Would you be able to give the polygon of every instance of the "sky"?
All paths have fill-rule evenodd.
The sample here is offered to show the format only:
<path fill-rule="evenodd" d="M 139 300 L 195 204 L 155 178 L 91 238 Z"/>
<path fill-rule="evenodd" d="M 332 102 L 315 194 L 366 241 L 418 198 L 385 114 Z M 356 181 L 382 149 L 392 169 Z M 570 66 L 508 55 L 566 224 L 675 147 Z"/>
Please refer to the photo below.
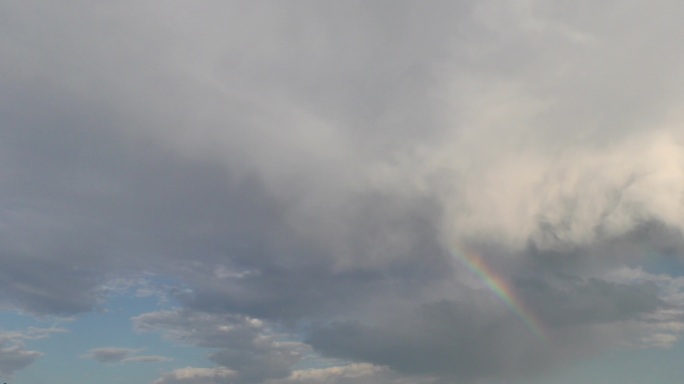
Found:
<path fill-rule="evenodd" d="M 642 0 L 274 1 L 118 1 L 114 2 L 9 0 L 0 2 L 0 380 L 9 384 L 64 384 L 78 382 L 164 384 L 592 384 L 682 383 L 684 352 L 684 97 L 683 2 Z"/>

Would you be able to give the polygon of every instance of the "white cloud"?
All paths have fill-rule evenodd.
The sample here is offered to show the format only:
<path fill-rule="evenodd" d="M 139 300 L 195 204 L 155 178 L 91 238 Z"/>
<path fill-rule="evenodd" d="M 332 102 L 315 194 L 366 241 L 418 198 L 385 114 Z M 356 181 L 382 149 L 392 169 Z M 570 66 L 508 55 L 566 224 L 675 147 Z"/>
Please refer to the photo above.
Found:
<path fill-rule="evenodd" d="M 442 196 L 451 213 L 446 218 L 453 237 L 490 236 L 505 240 L 520 249 L 531 239 L 541 248 L 552 248 L 560 244 L 588 244 L 600 237 L 620 237 L 649 220 L 656 220 L 680 229 L 684 229 L 684 208 L 679 197 L 684 191 L 684 174 L 681 170 L 684 163 L 684 149 L 676 136 L 661 132 L 653 132 L 617 140 L 608 146 L 591 149 L 583 148 L 568 148 L 561 153 L 546 154 L 543 148 L 497 153 L 496 158 L 486 163 L 463 168 L 459 161 L 444 160 L 444 168 L 452 167 L 455 176 L 451 194 Z M 464 153 L 454 146 L 452 153 Z"/>

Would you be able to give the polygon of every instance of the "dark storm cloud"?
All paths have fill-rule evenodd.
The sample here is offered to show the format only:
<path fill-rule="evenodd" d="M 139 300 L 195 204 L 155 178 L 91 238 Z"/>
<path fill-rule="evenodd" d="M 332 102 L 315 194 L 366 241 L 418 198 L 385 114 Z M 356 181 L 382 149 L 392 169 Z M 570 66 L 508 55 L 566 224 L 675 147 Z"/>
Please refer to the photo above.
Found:
<path fill-rule="evenodd" d="M 429 375 L 438 372 L 440 376 L 465 382 L 478 378 L 486 378 L 490 380 L 518 377 L 554 363 L 559 356 L 553 355 L 559 352 L 533 336 L 515 317 L 499 313 L 484 315 L 474 303 L 443 301 L 424 305 L 414 313 L 404 313 L 397 317 L 384 318 L 382 322 L 374 325 L 351 322 L 326 325 L 313 331 L 308 342 L 326 355 L 353 360 L 371 362 L 378 365 L 386 365 L 395 370 L 403 373 Z"/>
<path fill-rule="evenodd" d="M 169 152 L 153 141 L 131 141 L 117 132 L 127 119 L 111 107 L 82 97 L 69 98 L 62 94 L 21 89 L 2 103 L 3 126 L 1 130 L 3 166 L 2 208 L 4 225 L 2 251 L 3 297 L 7 305 L 40 314 L 70 314 L 92 309 L 98 302 L 98 287 L 102 281 L 130 271 L 151 268 L 165 258 L 183 258 L 189 253 L 200 253 L 209 260 L 227 254 L 254 255 L 271 231 L 266 228 L 278 225 L 278 202 L 268 198 L 259 181 L 252 177 L 233 177 L 219 165 L 198 161 L 188 161 Z"/>
<path fill-rule="evenodd" d="M 92 139 L 86 144 L 65 140 L 64 148 L 51 148 L 54 153 L 44 153 L 39 148 L 43 139 L 21 145 L 17 144 L 13 148 L 24 155 L 32 152 L 31 160 L 37 164 L 8 166 L 3 205 L 5 230 L 3 234 L 3 296 L 8 305 L 41 314 L 68 314 L 89 310 L 98 303 L 98 288 L 103 279 L 112 278 L 123 272 L 159 267 L 163 258 L 182 258 L 190 252 L 200 252 L 209 261 L 220 255 L 257 249 L 265 236 L 261 230 L 277 224 L 277 202 L 265 200 L 257 181 L 243 180 L 233 181 L 218 167 L 199 163 L 183 163 L 151 145 L 141 145 L 134 151 L 117 137 L 92 135 Z M 7 143 L 15 138 L 11 132 L 0 133 Z M 86 153 L 73 154 L 82 150 L 83 145 L 90 147 Z M 50 164 L 47 170 L 41 167 L 41 163 Z M 82 139 L 90 135 L 74 133 Z M 22 126 L 30 131 L 33 126 Z M 69 163 L 71 157 L 76 164 Z"/>
<path fill-rule="evenodd" d="M 556 286 L 539 281 L 524 281 L 517 285 L 531 305 L 547 325 L 556 327 L 580 325 L 586 323 L 604 323 L 637 318 L 641 314 L 648 314 L 667 306 L 659 297 L 658 288 L 654 284 L 634 285 L 618 284 L 593 278 L 586 280 L 570 280 L 559 278 L 554 282 Z"/>
<path fill-rule="evenodd" d="M 679 335 L 658 330 L 669 318 L 667 308 L 678 308 L 678 282 L 620 268 L 644 261 L 633 244 L 661 253 L 681 253 L 683 154 L 678 130 L 679 84 L 684 78 L 671 44 L 681 33 L 676 15 L 647 3 L 531 2 L 472 1 L 416 3 L 399 1 L 326 3 L 314 2 L 121 2 L 114 4 L 46 4 L 24 1 L 0 4 L 0 180 L 0 305 L 39 315 L 71 315 L 95 309 L 105 300 L 109 281 L 150 273 L 180 282 L 169 294 L 184 307 L 176 311 L 148 313 L 135 318 L 136 327 L 210 350 L 209 359 L 225 368 L 180 368 L 163 375 L 157 383 L 225 382 L 229 381 L 354 382 L 349 371 L 391 382 L 438 378 L 472 380 L 522 377 L 616 345 L 620 339 L 675 340 Z M 460 244 L 486 244 L 476 249 L 518 292 L 559 343 L 542 343 L 452 255 Z M 292 371 L 307 346 L 295 339 L 305 339 L 317 352 L 358 362 L 348 370 Z M 8 346 L 8 373 L 31 363 L 38 353 Z M 263 324 L 284 326 L 294 341 L 280 344 Z M 109 358 L 118 361 L 137 358 L 124 352 Z M 644 234 L 644 227 L 669 229 Z"/>
<path fill-rule="evenodd" d="M 615 261 L 616 255 L 595 244 L 595 249 L 584 249 L 568 252 L 546 252 L 545 260 L 556 258 L 557 262 L 534 266 L 528 260 L 538 260 L 538 251 L 523 256 L 506 254 L 504 250 L 489 246 L 473 246 L 494 272 L 505 271 L 512 287 L 511 295 L 519 297 L 513 304 L 527 316 L 539 320 L 532 331 L 522 320 L 501 304 L 496 295 L 478 282 L 473 282 L 473 275 L 464 267 L 457 268 L 463 283 L 454 281 L 443 290 L 452 290 L 451 299 L 433 300 L 442 294 L 423 295 L 413 300 L 414 306 L 395 306 L 393 311 L 385 312 L 386 308 L 367 309 L 366 317 L 316 325 L 305 341 L 326 356 L 376 364 L 405 374 L 429 375 L 439 371 L 442 378 L 464 382 L 502 382 L 553 369 L 569 359 L 588 357 L 608 346 L 668 346 L 681 322 L 677 308 L 681 308 L 681 302 L 674 298 L 681 290 L 677 282 L 657 281 L 655 277 L 631 278 L 613 278 L 582 277 L 588 270 L 599 273 L 607 267 L 592 260 L 597 257 Z"/>
<path fill-rule="evenodd" d="M 319 230 L 327 232 L 326 238 L 299 234 L 290 230 L 281 232 L 280 237 L 259 247 L 265 254 L 247 254 L 244 260 L 239 253 L 232 257 L 233 268 L 244 271 L 241 275 L 224 275 L 211 271 L 217 266 L 209 264 L 192 270 L 184 275 L 193 285 L 193 292 L 181 292 L 175 297 L 190 308 L 213 311 L 240 311 L 255 316 L 289 321 L 304 316 L 317 317 L 349 312 L 356 303 L 366 299 L 369 291 L 380 297 L 385 294 L 411 296 L 430 285 L 431 281 L 449 276 L 451 268 L 448 255 L 440 246 L 435 236 L 435 222 L 430 216 L 434 208 L 430 201 L 415 201 L 386 196 L 359 197 L 348 205 L 345 220 L 329 223 L 329 227 L 319 226 Z"/>
<path fill-rule="evenodd" d="M 371 322 L 348 321 L 323 325 L 314 329 L 307 340 L 315 349 L 330 357 L 368 362 L 406 374 L 428 376 L 437 372 L 447 382 L 454 380 L 461 382 L 505 382 L 526 377 L 531 374 L 551 371 L 564 361 L 574 358 L 586 358 L 607 345 L 633 344 L 637 345 L 651 343 L 630 339 L 629 333 L 619 333 L 627 327 L 624 323 L 643 320 L 647 324 L 649 316 L 657 314 L 659 300 L 652 289 L 641 290 L 637 287 L 621 288 L 605 282 L 590 282 L 587 287 L 578 288 L 578 292 L 564 292 L 563 297 L 552 297 L 558 301 L 536 301 L 538 297 L 522 290 L 523 300 L 532 303 L 530 316 L 539 316 L 543 329 L 531 331 L 518 316 L 486 308 L 493 298 L 482 291 L 470 294 L 472 301 L 444 301 L 425 304 L 413 312 L 394 313 Z M 597 325 L 610 323 L 617 334 L 606 335 Z M 662 321 L 663 326 L 668 321 L 677 319 L 667 318 Z M 544 295 L 543 291 L 534 290 L 536 295 Z M 540 338 L 534 333 L 542 333 L 546 338 Z M 644 334 L 655 334 L 657 330 L 649 331 Z M 639 331 L 635 339 L 644 336 Z M 659 343 L 653 340 L 651 346 Z M 571 327 L 569 333 L 565 327 Z"/>

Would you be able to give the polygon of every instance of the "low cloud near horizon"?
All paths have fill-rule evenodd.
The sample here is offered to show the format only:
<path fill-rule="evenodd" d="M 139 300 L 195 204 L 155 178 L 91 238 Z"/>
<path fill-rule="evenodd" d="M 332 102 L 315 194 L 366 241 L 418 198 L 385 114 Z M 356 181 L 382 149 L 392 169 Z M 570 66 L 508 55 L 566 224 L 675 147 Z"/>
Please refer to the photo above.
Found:
<path fill-rule="evenodd" d="M 131 331 L 206 350 L 208 368 L 127 348 L 94 348 L 86 356 L 100 362 L 171 362 L 177 367 L 161 374 L 155 383 L 355 384 L 460 383 L 501 384 L 543 375 L 611 350 L 672 347 L 684 331 L 684 276 L 653 265 L 681 259 L 684 249 L 684 133 L 682 116 L 684 71 L 678 42 L 684 31 L 678 16 L 684 5 L 674 1 L 499 1 L 255 2 L 250 1 L 50 3 L 14 0 L 0 5 L 0 266 L 0 309 L 37 317 L 75 317 L 101 309 L 118 282 L 127 282 L 138 295 L 156 295 L 178 306 L 140 313 L 131 319 Z M 8 376 L 45 356 L 0 331 L 0 374 Z M 468 266 L 472 254 L 511 289 L 519 306 L 511 310 Z M 539 337 L 522 316 L 537 320 Z"/>

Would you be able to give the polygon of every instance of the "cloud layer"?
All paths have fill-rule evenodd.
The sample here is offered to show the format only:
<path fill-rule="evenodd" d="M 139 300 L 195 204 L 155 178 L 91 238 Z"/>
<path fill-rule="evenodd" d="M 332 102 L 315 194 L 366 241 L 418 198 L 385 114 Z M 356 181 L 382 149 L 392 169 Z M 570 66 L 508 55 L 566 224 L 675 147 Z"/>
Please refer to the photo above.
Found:
<path fill-rule="evenodd" d="M 138 332 L 158 332 L 167 339 L 206 349 L 213 368 L 184 366 L 162 375 L 156 383 L 358 383 L 450 382 L 497 383 L 506 378 L 526 378 L 611 348 L 666 347 L 680 339 L 682 328 L 682 283 L 676 273 L 648 271 L 652 263 L 678 257 L 684 249 L 684 151 L 680 117 L 683 73 L 676 42 L 681 34 L 677 2 L 485 1 L 416 3 L 399 1 L 325 3 L 309 2 L 169 2 L 47 5 L 28 0 L 0 5 L 0 181 L 0 309 L 37 315 L 73 316 L 101 308 L 116 281 L 168 279 L 175 284 L 139 287 L 178 304 L 178 308 L 139 314 L 132 322 Z M 547 340 L 541 340 L 458 259 L 465 248 L 477 254 L 544 326 Z M 42 356 L 19 342 L 0 339 L 0 374 L 10 375 Z M 92 349 L 87 356 L 101 362 L 162 361 L 163 357 L 137 355 L 137 350 L 108 348 Z M 337 367 L 307 367 L 309 360 L 336 359 Z"/>

